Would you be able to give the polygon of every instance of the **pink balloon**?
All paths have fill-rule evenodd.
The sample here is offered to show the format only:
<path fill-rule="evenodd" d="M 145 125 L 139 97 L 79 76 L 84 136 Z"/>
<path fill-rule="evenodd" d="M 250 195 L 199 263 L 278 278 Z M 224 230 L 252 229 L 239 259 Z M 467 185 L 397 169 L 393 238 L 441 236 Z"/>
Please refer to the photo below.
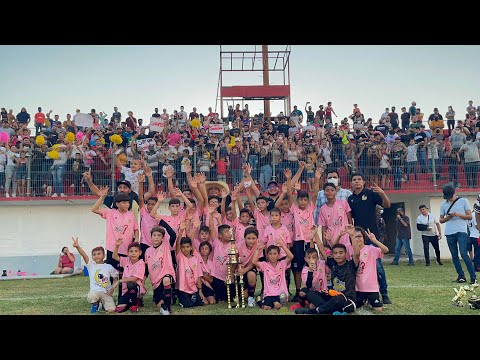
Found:
<path fill-rule="evenodd" d="M 78 132 L 76 135 L 76 139 L 78 140 L 82 140 L 84 136 L 85 135 L 81 132 Z"/>
<path fill-rule="evenodd" d="M 0 142 L 8 142 L 10 137 L 9 137 L 8 133 L 4 132 L 0 132 Z"/>

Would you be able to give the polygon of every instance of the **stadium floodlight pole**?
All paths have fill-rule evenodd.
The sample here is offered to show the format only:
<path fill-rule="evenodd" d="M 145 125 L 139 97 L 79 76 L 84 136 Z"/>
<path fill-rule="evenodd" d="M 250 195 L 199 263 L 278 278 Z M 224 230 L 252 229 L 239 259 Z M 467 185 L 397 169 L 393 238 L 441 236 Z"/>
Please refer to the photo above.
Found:
<path fill-rule="evenodd" d="M 433 150 L 435 145 L 434 143 L 430 143 L 431 147 L 431 155 L 432 165 L 433 181 L 433 185 L 434 189 L 437 189 L 436 174 L 435 163 L 434 154 L 434 150 Z"/>

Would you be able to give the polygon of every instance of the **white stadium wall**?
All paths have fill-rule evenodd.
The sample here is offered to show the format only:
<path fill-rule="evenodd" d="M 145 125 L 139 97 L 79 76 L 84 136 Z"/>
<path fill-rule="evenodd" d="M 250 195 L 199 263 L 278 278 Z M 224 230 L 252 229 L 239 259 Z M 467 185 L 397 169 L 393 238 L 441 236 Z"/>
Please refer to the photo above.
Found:
<path fill-rule="evenodd" d="M 30 273 L 49 274 L 56 265 L 62 247 L 67 245 L 77 258 L 76 267 L 83 266 L 83 259 L 80 265 L 80 257 L 72 247 L 72 236 L 78 236 L 81 246 L 89 255 L 92 248 L 100 245 L 105 246 L 105 220 L 89 211 L 95 201 L 91 199 L 79 200 L 53 199 L 47 201 L 43 200 L 25 201 L 10 201 L 0 202 L 0 270 L 6 269 L 15 271 L 20 270 Z M 438 217 L 440 205 L 443 200 L 441 192 L 431 193 L 388 194 L 392 203 L 404 202 L 406 214 L 411 219 L 412 237 L 411 245 L 413 253 L 423 257 L 423 246 L 420 234 L 416 229 L 415 220 L 419 214 L 418 206 L 424 204 L 428 206 L 431 212 Z M 441 258 L 451 258 L 444 235 L 440 243 Z M 472 207 L 478 194 L 468 193 L 459 193 L 460 196 L 466 197 Z M 168 214 L 167 204 L 163 203 L 159 212 Z M 433 259 L 434 252 L 432 247 L 429 253 Z M 442 234 L 444 234 L 444 225 L 442 225 Z"/>

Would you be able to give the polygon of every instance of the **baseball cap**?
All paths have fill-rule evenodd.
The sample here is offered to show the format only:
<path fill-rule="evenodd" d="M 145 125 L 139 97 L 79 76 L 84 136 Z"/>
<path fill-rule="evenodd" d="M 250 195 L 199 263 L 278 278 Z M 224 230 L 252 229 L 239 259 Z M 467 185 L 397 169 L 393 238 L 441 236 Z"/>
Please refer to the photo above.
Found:
<path fill-rule="evenodd" d="M 397 210 L 395 211 L 400 212 L 404 212 L 404 209 L 402 208 L 397 208 Z"/>
<path fill-rule="evenodd" d="M 267 185 L 267 187 L 271 185 L 276 185 L 278 188 L 278 183 L 275 181 L 270 181 Z"/>
<path fill-rule="evenodd" d="M 442 192 L 443 190 L 443 197 L 444 199 L 448 199 L 452 198 L 455 192 L 455 189 L 450 185 L 446 185 L 445 187 L 444 185 Z"/>
<path fill-rule="evenodd" d="M 131 183 L 129 181 L 125 180 L 122 180 L 117 182 L 117 187 L 121 185 L 122 184 L 126 185 L 127 187 L 131 189 Z"/>

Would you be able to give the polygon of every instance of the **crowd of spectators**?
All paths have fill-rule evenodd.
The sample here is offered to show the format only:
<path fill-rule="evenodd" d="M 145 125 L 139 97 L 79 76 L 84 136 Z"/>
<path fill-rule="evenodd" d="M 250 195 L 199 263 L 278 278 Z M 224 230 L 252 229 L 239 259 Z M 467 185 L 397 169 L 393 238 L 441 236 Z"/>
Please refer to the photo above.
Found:
<path fill-rule="evenodd" d="M 480 106 L 475 107 L 469 100 L 465 115 L 459 116 L 450 105 L 443 116 L 436 107 L 425 121 L 423 112 L 413 100 L 410 107 L 402 107 L 398 114 L 395 107 L 387 108 L 375 122 L 363 114 L 356 103 L 351 114 L 339 121 L 331 102 L 315 111 L 307 102 L 304 111 L 295 106 L 289 115 L 281 112 L 277 115 L 251 114 L 246 104 L 242 110 L 239 104 L 228 107 L 228 115 L 223 119 L 209 107 L 206 115 L 199 114 L 195 108 L 188 114 L 183 106 L 169 114 L 165 108 L 160 114 L 156 107 L 150 119 L 164 120 L 163 131 L 153 131 L 129 110 L 125 119 L 116 106 L 111 115 L 91 109 L 92 127 L 79 127 L 74 120 L 83 113 L 77 108 L 75 115 L 67 114 L 63 121 L 51 111 L 44 113 L 40 107 L 32 118 L 25 108 L 15 115 L 13 109 L 1 108 L 0 147 L 0 189 L 2 196 L 60 196 L 89 194 L 83 173 L 90 170 L 96 184 L 106 185 L 122 177 L 122 166 L 129 167 L 132 160 L 138 158 L 151 168 L 156 184 L 166 186 L 166 170 L 173 168 L 178 187 L 186 187 L 185 164 L 192 164 L 196 172 L 204 172 L 208 180 L 222 180 L 233 186 L 242 180 L 244 164 L 250 164 L 253 178 L 264 192 L 271 181 L 283 182 L 284 169 L 288 168 L 295 174 L 302 160 L 306 167 L 301 179 L 304 189 L 312 191 L 315 171 L 320 170 L 322 176 L 334 169 L 346 178 L 355 171 L 361 173 L 370 184 L 376 183 L 384 189 L 398 189 L 431 185 L 433 180 L 443 178 L 459 189 L 459 169 L 465 173 L 466 187 L 478 188 L 477 173 L 480 167 Z M 122 139 L 114 143 L 110 140 L 115 133 Z M 57 153 L 53 159 L 52 150 Z"/>

